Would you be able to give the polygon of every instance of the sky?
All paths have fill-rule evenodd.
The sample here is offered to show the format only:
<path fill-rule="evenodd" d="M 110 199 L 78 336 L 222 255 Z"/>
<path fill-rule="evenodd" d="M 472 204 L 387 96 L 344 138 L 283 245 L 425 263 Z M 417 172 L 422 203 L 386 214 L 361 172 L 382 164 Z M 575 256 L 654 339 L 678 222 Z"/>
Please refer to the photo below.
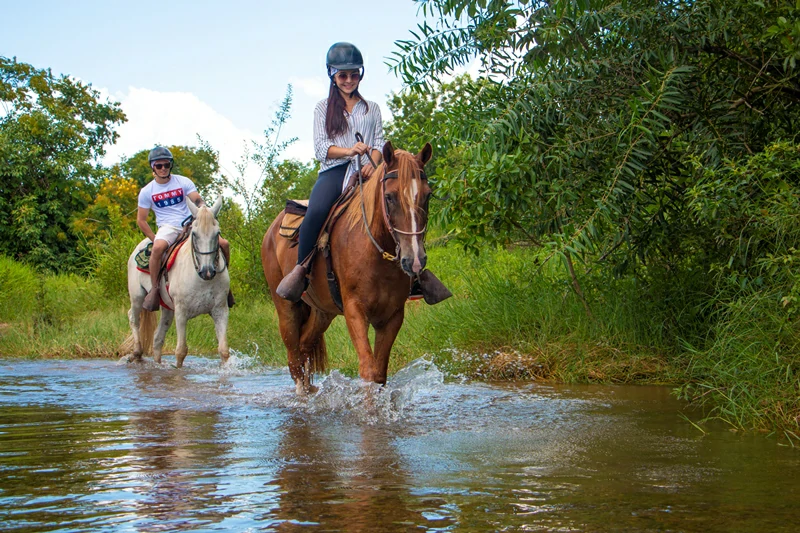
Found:
<path fill-rule="evenodd" d="M 281 133 L 281 140 L 297 137 L 284 155 L 306 162 L 313 160 L 312 123 L 314 104 L 328 95 L 325 55 L 332 43 L 346 41 L 355 44 L 364 55 L 366 72 L 360 88 L 362 96 L 379 104 L 386 122 L 391 116 L 385 104 L 390 93 L 400 91 L 403 82 L 389 71 L 385 61 L 396 49 L 394 41 L 411 38 L 410 32 L 423 18 L 413 0 L 373 0 L 366 3 L 316 0 L 140 1 L 135 2 L 77 0 L 73 2 L 36 0 L 16 1 L 1 0 L 0 15 L 5 20 L 0 35 L 0 55 L 80 79 L 111 100 L 119 102 L 129 121 L 115 129 L 120 136 L 115 146 L 109 146 L 103 162 L 108 165 L 156 144 L 196 146 L 198 134 L 219 152 L 222 171 L 232 177 L 248 140 L 263 140 L 263 131 L 270 126 L 290 84 L 294 90 L 291 116 Z"/>

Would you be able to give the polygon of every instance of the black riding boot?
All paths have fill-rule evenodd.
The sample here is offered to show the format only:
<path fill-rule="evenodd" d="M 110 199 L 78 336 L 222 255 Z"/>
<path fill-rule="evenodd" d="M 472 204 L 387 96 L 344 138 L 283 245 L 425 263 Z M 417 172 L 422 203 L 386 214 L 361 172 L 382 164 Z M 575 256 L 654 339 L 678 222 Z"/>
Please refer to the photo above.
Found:
<path fill-rule="evenodd" d="M 160 310 L 160 291 L 158 286 L 155 286 L 147 295 L 143 303 L 143 308 L 148 311 L 154 312 Z"/>
<path fill-rule="evenodd" d="M 451 291 L 429 270 L 423 270 L 419 276 L 419 282 L 422 294 L 426 303 L 430 305 L 433 305 L 442 301 L 452 296 Z"/>
<path fill-rule="evenodd" d="M 306 273 L 306 268 L 299 264 L 294 267 L 292 271 L 284 277 L 276 289 L 276 293 L 282 298 L 294 302 L 299 301 L 307 286 Z"/>

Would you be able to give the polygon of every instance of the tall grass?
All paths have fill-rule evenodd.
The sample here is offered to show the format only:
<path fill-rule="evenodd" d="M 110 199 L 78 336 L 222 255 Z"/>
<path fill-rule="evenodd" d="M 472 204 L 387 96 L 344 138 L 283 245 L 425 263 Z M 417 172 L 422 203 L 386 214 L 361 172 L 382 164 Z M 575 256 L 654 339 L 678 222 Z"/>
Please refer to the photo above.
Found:
<path fill-rule="evenodd" d="M 798 352 L 800 328 L 780 310 L 778 295 L 757 294 L 735 299 L 711 316 L 713 327 L 705 338 L 684 322 L 699 322 L 691 295 L 679 295 L 671 288 L 630 278 L 597 280 L 579 273 L 592 315 L 588 315 L 565 273 L 556 263 L 541 266 L 535 249 L 487 250 L 479 256 L 466 255 L 458 249 L 446 246 L 429 248 L 429 266 L 456 296 L 433 307 L 420 301 L 407 303 L 405 321 L 393 349 L 389 371 L 394 372 L 421 356 L 432 358 L 448 375 L 482 379 L 549 379 L 564 382 L 627 383 L 667 383 L 675 385 L 679 395 L 708 407 L 710 416 L 726 420 L 735 427 L 780 428 L 789 435 L 797 433 L 799 411 Z M 89 280 L 67 275 L 41 275 L 24 266 L 0 257 L 0 298 L 20 304 L 0 309 L 0 355 L 22 357 L 122 356 L 118 349 L 128 335 L 127 296 L 113 279 Z M 257 357 L 269 365 L 285 366 L 286 358 L 273 303 L 260 294 L 244 293 L 230 313 L 228 337 L 231 349 Z M 357 374 L 358 360 L 342 317 L 336 318 L 326 334 L 330 366 L 351 375 Z M 211 318 L 199 316 L 188 323 L 189 354 L 215 356 L 217 344 Z M 172 327 L 165 345 L 166 354 L 175 348 L 175 331 Z"/>
<path fill-rule="evenodd" d="M 35 297 L 38 291 L 38 285 L 36 273 L 31 267 L 14 261 L 0 254 L 0 302 L 4 302 L 0 307 L 0 322 L 7 322 L 24 319 L 32 315 L 37 306 Z"/>
<path fill-rule="evenodd" d="M 713 331 L 713 342 L 706 348 L 688 347 L 687 382 L 676 390 L 679 396 L 696 402 L 708 409 L 709 417 L 726 421 L 734 427 L 767 430 L 778 428 L 789 438 L 800 441 L 800 328 L 796 319 L 788 318 L 779 305 L 779 294 L 759 292 L 740 296 L 722 306 L 719 319 Z"/>

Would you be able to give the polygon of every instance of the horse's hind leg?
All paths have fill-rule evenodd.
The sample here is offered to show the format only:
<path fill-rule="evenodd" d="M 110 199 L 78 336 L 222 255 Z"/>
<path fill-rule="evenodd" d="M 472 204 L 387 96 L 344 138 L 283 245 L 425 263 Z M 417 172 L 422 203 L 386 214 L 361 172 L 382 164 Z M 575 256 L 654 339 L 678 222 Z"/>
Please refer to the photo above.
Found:
<path fill-rule="evenodd" d="M 310 307 L 302 301 L 293 303 L 278 297 L 273 293 L 273 299 L 279 318 L 279 331 L 283 342 L 287 350 L 287 361 L 290 375 L 296 386 L 297 395 L 303 395 L 307 392 L 304 386 L 305 366 L 305 361 L 301 355 L 300 345 L 301 331 L 310 314 Z"/>
<path fill-rule="evenodd" d="M 216 335 L 218 342 L 218 351 L 223 365 L 229 360 L 229 348 L 227 338 L 227 329 L 229 312 L 227 306 L 219 306 L 212 310 L 211 315 L 214 321 Z"/>
<path fill-rule="evenodd" d="M 324 334 L 336 315 L 327 314 L 312 308 L 309 317 L 304 323 L 300 337 L 300 358 L 303 363 L 303 371 L 302 380 L 296 380 L 296 388 L 299 392 L 301 385 L 304 392 L 316 392 L 317 388 L 311 384 L 311 378 L 314 372 L 321 372 L 325 370 L 327 356 L 324 344 Z"/>
<path fill-rule="evenodd" d="M 143 352 L 140 333 L 140 312 L 135 310 L 133 305 L 128 312 L 129 324 L 132 332 L 133 342 L 133 352 L 130 361 L 135 362 L 141 361 Z"/>
<path fill-rule="evenodd" d="M 161 363 L 162 350 L 166 335 L 167 332 L 172 323 L 174 315 L 174 311 L 161 307 L 161 316 L 157 330 L 154 338 L 153 351 L 153 358 L 156 363 Z"/>

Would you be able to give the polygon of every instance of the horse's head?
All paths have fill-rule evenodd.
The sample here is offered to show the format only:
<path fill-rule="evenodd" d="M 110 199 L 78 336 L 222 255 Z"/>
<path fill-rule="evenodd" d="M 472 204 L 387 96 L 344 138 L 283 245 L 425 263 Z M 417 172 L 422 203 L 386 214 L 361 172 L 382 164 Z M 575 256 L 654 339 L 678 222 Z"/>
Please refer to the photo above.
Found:
<path fill-rule="evenodd" d="M 428 142 L 417 155 L 401 150 L 395 150 L 389 141 L 383 148 L 385 168 L 381 186 L 385 211 L 385 221 L 397 244 L 399 251 L 400 266 L 410 276 L 417 275 L 424 269 L 427 259 L 424 243 L 424 239 L 428 221 L 428 204 L 431 192 L 423 167 L 432 157 L 432 147 Z"/>
<path fill-rule="evenodd" d="M 191 201 L 186 202 L 195 220 L 192 224 L 192 255 L 196 271 L 201 278 L 207 281 L 213 279 L 220 268 L 219 262 L 220 250 L 219 240 L 220 230 L 216 217 L 222 205 L 222 196 L 220 195 L 210 209 L 206 206 L 198 207 Z"/>

